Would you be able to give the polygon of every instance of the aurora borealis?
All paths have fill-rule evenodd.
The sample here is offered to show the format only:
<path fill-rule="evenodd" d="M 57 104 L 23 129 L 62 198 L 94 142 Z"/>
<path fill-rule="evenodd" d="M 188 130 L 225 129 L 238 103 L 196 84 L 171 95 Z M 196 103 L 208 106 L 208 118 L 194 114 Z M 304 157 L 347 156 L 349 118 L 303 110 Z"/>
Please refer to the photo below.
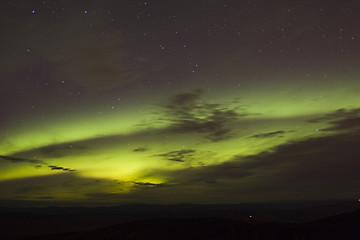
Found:
<path fill-rule="evenodd" d="M 360 35 L 359 1 L 231 1 L 227 0 L 189 1 L 107 1 L 4 1 L 0 8 L 2 23 L 0 78 L 0 198 L 3 202 L 20 201 L 64 205 L 113 205 L 125 203 L 229 203 L 343 199 L 359 199 L 360 139 Z"/>

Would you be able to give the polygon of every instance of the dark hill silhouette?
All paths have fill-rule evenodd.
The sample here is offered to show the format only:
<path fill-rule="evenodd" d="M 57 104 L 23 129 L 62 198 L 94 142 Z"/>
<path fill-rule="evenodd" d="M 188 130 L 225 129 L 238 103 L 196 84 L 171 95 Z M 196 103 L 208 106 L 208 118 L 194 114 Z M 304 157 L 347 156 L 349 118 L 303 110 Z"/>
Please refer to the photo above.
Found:
<path fill-rule="evenodd" d="M 295 239 L 318 240 L 345 240 L 360 239 L 360 211 L 355 211 L 350 213 L 342 214 L 306 223 L 277 223 L 261 222 L 251 219 L 247 222 L 243 222 L 238 220 L 215 218 L 179 219 L 163 219 L 143 220 L 125 223 L 92 231 L 70 233 L 28 238 L 24 238 L 27 240 L 95 240 L 101 239 L 106 240 L 115 240 L 115 239 L 128 240 L 132 239 L 141 240 L 206 240 L 262 239 L 289 240 Z"/>
<path fill-rule="evenodd" d="M 267 239 L 271 236 L 275 239 L 294 239 L 293 235 L 303 240 L 303 236 L 317 236 L 317 240 L 321 236 L 330 236 L 345 232 L 349 233 L 358 227 L 356 220 L 359 214 L 355 212 L 351 215 L 339 215 L 340 213 L 351 212 L 360 208 L 358 202 L 329 202 L 275 203 L 224 205 L 194 205 L 190 204 L 170 205 L 149 205 L 141 204 L 125 205 L 114 207 L 104 207 L 90 208 L 80 207 L 64 208 L 58 207 L 36 208 L 0 208 L 0 240 L 27 239 L 92 239 L 96 236 L 100 239 L 116 239 L 116 236 L 123 236 L 119 239 L 143 239 L 141 237 L 161 239 L 161 235 L 166 239 L 194 239 L 191 237 L 196 235 L 196 239 L 219 239 L 254 239 L 256 235 L 258 239 Z M 329 218 L 324 218 L 332 215 L 337 215 Z M 338 232 L 331 232 L 338 228 Z M 250 220 L 249 215 L 254 216 Z M 331 227 L 331 231 L 326 230 Z"/>

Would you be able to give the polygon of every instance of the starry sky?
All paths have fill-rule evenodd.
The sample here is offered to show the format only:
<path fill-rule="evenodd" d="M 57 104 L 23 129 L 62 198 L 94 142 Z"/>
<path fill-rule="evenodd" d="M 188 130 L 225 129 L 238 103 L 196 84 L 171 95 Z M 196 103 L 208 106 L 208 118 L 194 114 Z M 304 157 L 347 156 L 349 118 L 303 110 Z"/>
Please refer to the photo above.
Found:
<path fill-rule="evenodd" d="M 359 199 L 360 139 L 360 27 L 360 1 L 260 0 L 170 0 L 35 1 L 2 1 L 0 7 L 1 28 L 0 49 L 0 200 L 4 203 L 17 202 L 73 206 L 78 204 L 99 205 L 114 205 L 128 203 L 152 203 L 163 204 L 192 203 L 201 204 L 348 199 Z"/>

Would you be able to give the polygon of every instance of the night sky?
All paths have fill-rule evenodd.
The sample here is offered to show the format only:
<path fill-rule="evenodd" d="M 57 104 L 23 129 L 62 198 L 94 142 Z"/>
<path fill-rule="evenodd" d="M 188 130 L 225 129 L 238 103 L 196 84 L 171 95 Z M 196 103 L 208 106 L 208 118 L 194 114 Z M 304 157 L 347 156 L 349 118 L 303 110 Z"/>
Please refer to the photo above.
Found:
<path fill-rule="evenodd" d="M 157 203 L 161 204 L 190 203 L 201 204 L 348 199 L 354 200 L 360 198 L 360 13 L 360 1 L 260 0 L 143 0 L 72 1 L 68 0 L 34 1 L 1 1 L 0 9 L 1 27 L 0 50 L 0 200 L 8 203 L 20 201 L 59 205 L 113 205 L 127 203 Z"/>

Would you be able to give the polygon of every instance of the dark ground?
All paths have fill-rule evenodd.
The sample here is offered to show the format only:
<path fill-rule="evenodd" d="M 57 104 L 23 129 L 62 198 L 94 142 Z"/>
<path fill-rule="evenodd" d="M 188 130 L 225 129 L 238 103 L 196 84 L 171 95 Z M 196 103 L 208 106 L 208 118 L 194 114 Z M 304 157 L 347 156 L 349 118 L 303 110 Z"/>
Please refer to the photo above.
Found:
<path fill-rule="evenodd" d="M 337 203 L 321 204 L 317 203 L 287 204 L 282 203 L 274 204 L 208 205 L 129 205 L 116 207 L 100 208 L 0 208 L 0 239 L 5 240 L 25 239 L 30 240 L 65 239 L 69 240 L 94 239 L 122 239 L 126 240 L 131 239 L 183 240 L 192 239 L 222 240 L 243 239 L 328 239 L 360 239 L 360 214 L 359 203 L 339 202 Z"/>

